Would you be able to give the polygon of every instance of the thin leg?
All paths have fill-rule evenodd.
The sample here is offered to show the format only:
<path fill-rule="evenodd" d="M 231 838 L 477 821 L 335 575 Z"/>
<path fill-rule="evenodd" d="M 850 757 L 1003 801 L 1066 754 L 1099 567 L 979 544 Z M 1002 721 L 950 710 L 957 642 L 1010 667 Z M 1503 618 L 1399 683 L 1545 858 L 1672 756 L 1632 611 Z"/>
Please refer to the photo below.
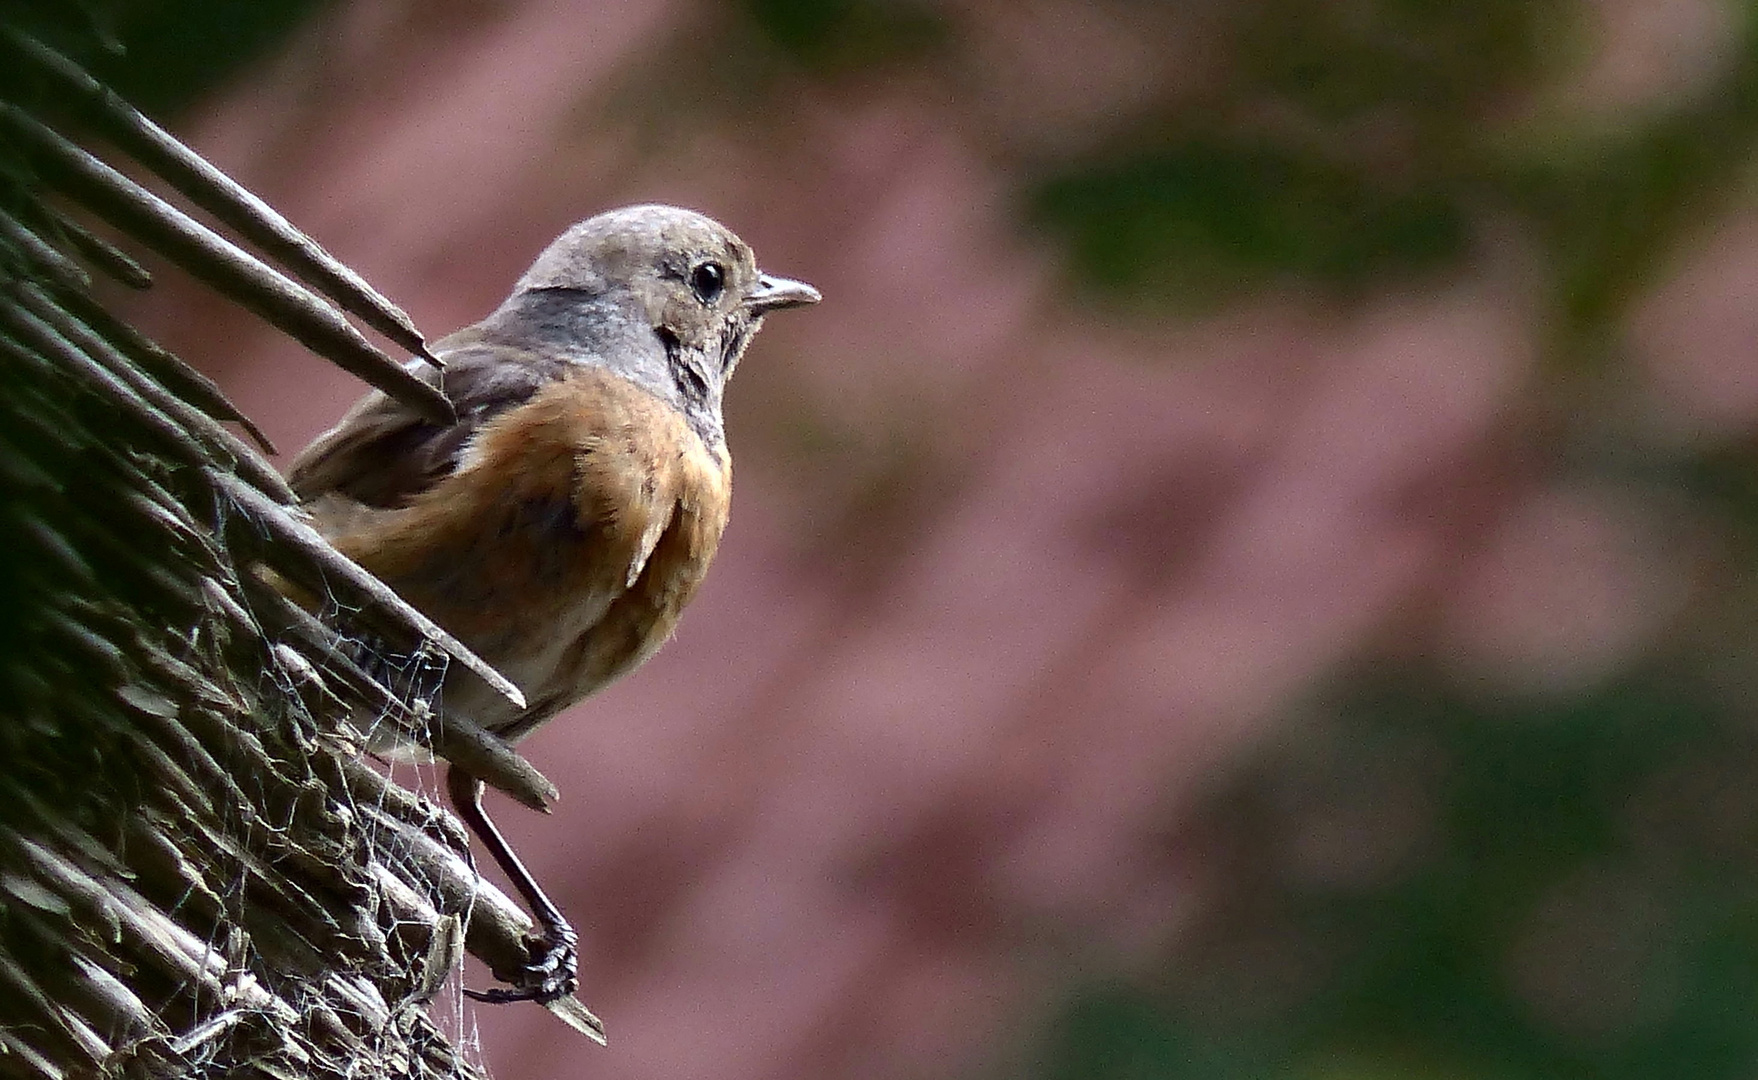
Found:
<path fill-rule="evenodd" d="M 447 791 L 455 810 L 477 836 L 523 898 L 539 929 L 529 942 L 531 960 L 510 988 L 478 992 L 465 988 L 465 994 L 478 1000 L 495 1003 L 528 1000 L 546 1003 L 572 994 L 577 986 L 577 935 L 554 904 L 544 893 L 484 811 L 481 801 L 483 782 L 454 765 L 447 766 Z"/>

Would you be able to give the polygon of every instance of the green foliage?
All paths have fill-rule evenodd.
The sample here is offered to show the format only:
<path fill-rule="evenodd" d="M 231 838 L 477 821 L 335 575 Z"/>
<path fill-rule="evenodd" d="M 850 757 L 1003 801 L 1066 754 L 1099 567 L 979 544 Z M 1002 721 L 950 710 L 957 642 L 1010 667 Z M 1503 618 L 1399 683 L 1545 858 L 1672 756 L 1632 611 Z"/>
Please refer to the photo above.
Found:
<path fill-rule="evenodd" d="M 1562 7 L 1554 0 L 1479 0 L 1454 4 L 1441 0 L 1369 0 L 1315 3 L 1310 0 L 1262 0 L 1239 7 L 1233 75 L 1240 93 L 1280 96 L 1320 119 L 1339 120 L 1390 109 L 1415 118 L 1431 130 L 1468 126 L 1496 103 L 1540 74 L 1539 53 Z"/>
<path fill-rule="evenodd" d="M 845 70 L 911 57 L 945 41 L 948 29 L 940 16 L 926 6 L 898 0 L 742 0 L 746 12 L 759 31 L 795 61 L 820 71 Z"/>
<path fill-rule="evenodd" d="M 1071 274 L 1096 293 L 1176 306 L 1212 303 L 1266 286 L 1294 283 L 1349 291 L 1444 268 L 1470 253 L 1477 219 L 1519 220 L 1557 266 L 1558 343 L 1564 355 L 1598 357 L 1599 328 L 1617 315 L 1715 201 L 1741 182 L 1758 141 L 1758 47 L 1750 32 L 1722 82 L 1691 104 L 1634 122 L 1618 136 L 1586 147 L 1569 145 L 1562 132 L 1524 145 L 1508 137 L 1501 114 L 1557 74 L 1541 61 L 1561 53 L 1569 5 L 1489 0 L 1464 5 L 1400 0 L 1352 4 L 1269 1 L 1235 7 L 1220 39 L 1229 44 L 1222 86 L 1169 107 L 1151 125 L 1118 132 L 1098 153 L 1040 163 L 1025 187 L 1028 220 L 1066 249 Z"/>
<path fill-rule="evenodd" d="M 1358 691 L 1341 710 L 1334 755 L 1293 753 L 1265 763 L 1213 806 L 1211 817 L 1260 859 L 1286 850 L 1303 829 L 1349 802 L 1426 777 L 1427 841 L 1391 875 L 1366 882 L 1310 880 L 1271 865 L 1242 869 L 1235 909 L 1250 909 L 1248 933 L 1222 913 L 1167 965 L 1158 990 L 1099 987 L 1075 999 L 1055 1026 L 1037 1075 L 1050 1080 L 1225 1080 L 1262 1076 L 1555 1078 L 1744 1077 L 1758 1055 L 1758 801 L 1742 794 L 1758 761 L 1758 742 L 1737 720 L 1664 675 L 1647 676 L 1581 699 L 1548 705 L 1490 707 L 1442 690 L 1432 673 L 1377 691 Z M 1248 944 L 1266 937 L 1297 951 L 1318 941 L 1320 976 L 1273 1009 L 1215 1008 L 1216 974 L 1262 963 Z M 1387 747 L 1419 748 L 1424 767 L 1411 773 L 1409 752 L 1384 753 Z"/>
<path fill-rule="evenodd" d="M 1758 742 L 1737 710 L 1697 688 L 1691 673 L 1750 653 L 1737 625 L 1717 625 L 1708 644 L 1681 641 L 1676 671 L 1627 672 L 1610 687 L 1574 700 L 1495 704 L 1453 690 L 1440 672 L 1417 671 L 1398 681 L 1356 678 L 1329 735 L 1305 730 L 1208 808 L 1206 828 L 1223 838 L 1201 857 L 1209 866 L 1241 853 L 1210 919 L 1167 957 L 1150 985 L 1089 987 L 1066 1007 L 1032 1075 L 1051 1080 L 1451 1077 L 1717 1080 L 1750 1075 L 1758 1056 L 1758 784 Z M 1161 305 L 1216 301 L 1279 282 L 1361 292 L 1441 271 L 1470 253 L 1479 220 L 1519 230 L 1551 274 L 1552 357 L 1611 369 L 1619 319 L 1680 248 L 1747 186 L 1758 141 L 1758 35 L 1749 22 L 1734 59 L 1705 91 L 1585 135 L 1560 126 L 1515 137 L 1504 118 L 1544 84 L 1561 5 L 1388 3 L 1266 3 L 1237 7 L 1220 89 L 1176 102 L 1152 123 L 1119 133 L 1095 154 L 1041 165 L 1024 204 L 1038 229 L 1063 246 L 1071 275 L 1097 293 Z M 1671 462 L 1624 450 L 1614 464 L 1711 517 L 1747 549 L 1758 531 L 1758 458 L 1749 442 L 1688 453 Z M 1410 830 L 1421 839 L 1393 870 L 1326 880 L 1277 863 L 1317 822 Z"/>
<path fill-rule="evenodd" d="M 1248 145 L 1200 137 L 1163 149 L 1153 149 L 1115 166 L 1082 168 L 1039 184 L 1032 207 L 1033 219 L 1066 244 L 1072 267 L 1082 279 L 1101 289 L 1160 300 L 1206 299 L 1280 280 L 1309 280 L 1331 285 L 1359 285 L 1372 276 L 1417 271 L 1459 256 L 1468 234 L 1462 208 L 1443 192 L 1387 189 L 1355 169 L 1270 144 Z"/>
<path fill-rule="evenodd" d="M 1758 25 L 1749 17 L 1737 56 L 1719 85 L 1687 107 L 1635 126 L 1620 138 L 1584 153 L 1562 150 L 1553 158 L 1512 162 L 1501 188 L 1509 205 L 1517 207 L 1552 254 L 1558 269 L 1558 307 L 1564 333 L 1591 337 L 1597 327 L 1616 317 L 1683 238 L 1689 238 L 1722 199 L 1741 185 L 1758 144 Z"/>
<path fill-rule="evenodd" d="M 1067 246 L 1074 276 L 1099 291 L 1151 302 L 1208 303 L 1270 284 L 1304 283 L 1348 290 L 1449 265 L 1469 251 L 1471 206 L 1482 196 L 1481 169 L 1472 152 L 1487 112 L 1538 77 L 1536 58 L 1559 5 L 1502 0 L 1455 4 L 1410 0 L 1322 4 L 1268 0 L 1231 8 L 1217 37 L 1226 56 L 1220 83 L 1208 93 L 1176 99 L 1146 130 L 1122 131 L 1098 154 L 1044 164 L 1026 194 L 1027 214 L 1041 230 Z"/>
<path fill-rule="evenodd" d="M 1046 1080 L 1172 1080 L 1185 1077 L 1226 1080 L 1272 1075 L 1273 1059 L 1260 1047 L 1230 1045 L 1210 1032 L 1203 1032 L 1173 1016 L 1151 996 L 1121 986 L 1093 991 L 1070 1004 L 1061 1019 L 1038 1074 Z"/>

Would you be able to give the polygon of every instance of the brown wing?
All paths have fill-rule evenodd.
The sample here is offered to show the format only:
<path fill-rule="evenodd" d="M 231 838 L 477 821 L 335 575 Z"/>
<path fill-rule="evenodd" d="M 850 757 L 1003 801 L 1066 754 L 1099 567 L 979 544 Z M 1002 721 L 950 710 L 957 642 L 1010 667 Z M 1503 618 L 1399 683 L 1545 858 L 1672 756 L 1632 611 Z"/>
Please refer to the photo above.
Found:
<path fill-rule="evenodd" d="M 306 502 L 337 494 L 365 507 L 389 509 L 402 506 L 457 469 L 461 453 L 480 428 L 495 416 L 525 401 L 563 374 L 567 366 L 558 360 L 527 355 L 505 345 L 484 343 L 473 330 L 462 331 L 438 342 L 434 350 L 447 363 L 442 372 L 420 361 L 411 361 L 411 372 L 443 390 L 456 408 L 460 420 L 452 426 L 435 425 L 377 390 L 358 401 L 335 426 L 320 435 L 290 461 L 286 476 L 294 491 Z"/>
<path fill-rule="evenodd" d="M 517 716 L 471 679 L 447 685 L 447 702 L 491 728 L 523 732 L 637 664 L 669 635 L 683 604 L 707 568 L 726 518 L 728 473 L 725 458 L 714 458 L 678 412 L 618 376 L 597 368 L 580 368 L 535 393 L 524 407 L 484 423 L 460 465 L 400 508 L 375 510 L 330 533 L 337 546 L 454 634 L 525 690 L 532 709 Z"/>

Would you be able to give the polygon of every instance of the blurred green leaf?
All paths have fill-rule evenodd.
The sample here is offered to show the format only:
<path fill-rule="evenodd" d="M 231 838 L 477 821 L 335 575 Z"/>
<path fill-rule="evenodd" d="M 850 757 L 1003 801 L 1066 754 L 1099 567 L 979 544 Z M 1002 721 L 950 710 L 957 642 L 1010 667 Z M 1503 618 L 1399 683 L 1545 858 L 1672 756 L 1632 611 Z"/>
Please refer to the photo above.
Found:
<path fill-rule="evenodd" d="M 916 55 L 946 40 L 948 29 L 944 19 L 930 8 L 903 0 L 743 0 L 746 11 L 761 32 L 795 60 L 816 69 L 853 69 Z"/>
<path fill-rule="evenodd" d="M 1750 1076 L 1758 1051 L 1758 798 L 1730 804 L 1730 792 L 1758 784 L 1758 742 L 1738 720 L 1698 696 L 1679 673 L 1650 672 L 1577 699 L 1489 704 L 1451 690 L 1432 673 L 1366 680 L 1345 695 L 1335 739 L 1339 783 L 1303 787 L 1343 796 L 1380 785 L 1372 747 L 1394 730 L 1434 736 L 1435 842 L 1400 873 L 1366 889 L 1333 887 L 1262 865 L 1248 866 L 1236 903 L 1222 899 L 1210 922 L 1162 964 L 1162 989 L 1096 988 L 1072 1003 L 1054 1028 L 1045 1080 L 1135 1076 L 1223 1080 L 1238 1076 L 1579 1077 L 1638 1080 L 1665 1075 L 1715 1080 Z M 1275 797 L 1289 782 L 1286 760 L 1274 753 L 1210 808 L 1217 828 L 1246 831 L 1232 846 L 1274 860 L 1325 806 Z M 1254 945 L 1323 942 L 1341 958 L 1287 1007 L 1249 1013 L 1214 1008 L 1209 972 L 1263 963 Z M 1246 1046 L 1267 1056 L 1249 1067 L 1222 1048 Z M 1619 933 L 1620 919 L 1634 912 L 1634 931 Z M 1719 828 L 1735 839 L 1711 840 Z"/>
<path fill-rule="evenodd" d="M 1198 138 L 1164 150 L 1151 150 L 1119 163 L 1077 168 L 1039 183 L 1031 196 L 1031 216 L 1040 227 L 1066 244 L 1077 276 L 1102 289 L 1173 303 L 1192 298 L 1203 302 L 1223 292 L 1301 277 L 1330 285 L 1357 286 L 1376 274 L 1417 272 L 1458 257 L 1469 235 L 1463 211 L 1444 191 L 1382 187 L 1355 170 L 1273 146 Z"/>
<path fill-rule="evenodd" d="M 1357 0 L 1347 3 L 1314 3 L 1309 0 L 1262 0 L 1241 7 L 1244 24 L 1238 56 L 1239 78 L 1256 93 L 1296 101 L 1317 117 L 1342 118 L 1389 108 L 1418 117 L 1425 126 L 1460 127 L 1481 118 L 1481 111 L 1539 72 L 1541 47 L 1551 27 L 1570 6 L 1553 0 L 1476 0 L 1467 4 L 1439 0 Z"/>
<path fill-rule="evenodd" d="M 1735 60 L 1718 84 L 1681 111 L 1652 118 L 1592 153 L 1513 163 L 1503 184 L 1507 201 L 1526 215 L 1534 234 L 1545 243 L 1557 263 L 1561 332 L 1592 343 L 1667 262 L 1681 239 L 1692 236 L 1743 183 L 1758 145 L 1758 12 L 1749 12 Z"/>
<path fill-rule="evenodd" d="M 1063 1015 L 1039 1075 L 1048 1080 L 1171 1080 L 1198 1076 L 1208 1080 L 1231 1080 L 1266 1075 L 1262 1068 L 1269 1063 L 1263 1048 L 1227 1047 L 1167 1014 L 1148 996 L 1125 988 L 1099 989 L 1071 1004 Z"/>

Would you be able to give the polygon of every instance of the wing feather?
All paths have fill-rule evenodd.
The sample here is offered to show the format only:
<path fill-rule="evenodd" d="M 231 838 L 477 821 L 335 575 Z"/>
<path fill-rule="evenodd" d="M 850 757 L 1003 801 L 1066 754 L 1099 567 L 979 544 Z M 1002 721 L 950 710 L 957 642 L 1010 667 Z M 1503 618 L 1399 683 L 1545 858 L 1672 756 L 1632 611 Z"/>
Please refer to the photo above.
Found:
<path fill-rule="evenodd" d="M 468 329 L 436 343 L 435 350 L 447 364 L 443 371 L 416 360 L 408 366 L 414 374 L 445 392 L 456 408 L 460 420 L 451 426 L 435 425 L 377 390 L 358 401 L 335 426 L 319 435 L 289 463 L 286 476 L 295 493 L 308 502 L 335 495 L 370 509 L 401 508 L 457 469 L 479 429 L 496 416 L 524 402 L 564 374 L 569 365 L 558 359 L 520 354 L 504 345 L 488 343 Z"/>

